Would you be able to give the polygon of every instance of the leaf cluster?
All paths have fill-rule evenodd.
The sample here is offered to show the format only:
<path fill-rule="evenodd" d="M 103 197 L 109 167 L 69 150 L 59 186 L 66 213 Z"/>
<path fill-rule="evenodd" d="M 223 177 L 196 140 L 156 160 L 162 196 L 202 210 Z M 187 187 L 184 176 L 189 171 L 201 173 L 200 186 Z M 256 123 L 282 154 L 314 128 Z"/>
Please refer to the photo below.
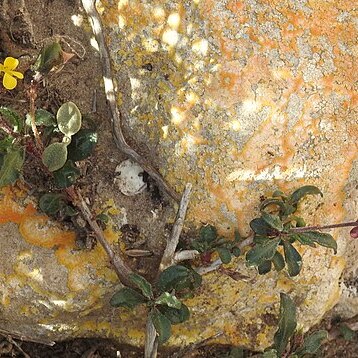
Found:
<path fill-rule="evenodd" d="M 144 304 L 149 308 L 149 317 L 153 324 L 158 335 L 158 339 L 160 343 L 164 343 L 170 338 L 172 325 L 181 323 L 189 319 L 190 313 L 188 307 L 176 297 L 180 295 L 187 290 L 192 291 L 200 286 L 202 280 L 200 275 L 190 268 L 180 265 L 176 265 L 168 268 L 161 273 L 154 289 L 150 283 L 143 277 L 137 274 L 133 274 L 129 277 L 135 288 L 127 287 L 122 288 L 113 295 L 110 301 L 111 305 L 115 307 L 124 307 L 130 309 L 134 309 L 137 305 Z"/>
<path fill-rule="evenodd" d="M 229 264 L 233 256 L 237 257 L 240 256 L 241 252 L 237 245 L 241 238 L 238 231 L 235 236 L 235 240 L 228 240 L 223 238 L 219 236 L 215 227 L 211 225 L 206 225 L 201 228 L 199 234 L 199 238 L 191 243 L 191 248 L 196 250 L 203 254 L 211 254 L 216 251 L 224 264 Z"/>
<path fill-rule="evenodd" d="M 297 230 L 297 228 L 304 228 L 306 224 L 303 218 L 294 215 L 297 210 L 299 201 L 308 195 L 322 194 L 320 190 L 314 186 L 308 185 L 300 188 L 288 196 L 279 191 L 275 192 L 272 197 L 265 200 L 261 203 L 260 210 L 260 217 L 254 219 L 250 222 L 250 226 L 254 233 L 254 247 L 247 252 L 246 257 L 246 261 L 249 266 L 257 266 L 259 273 L 262 274 L 268 273 L 274 267 L 277 271 L 281 271 L 286 265 L 290 276 L 295 276 L 299 274 L 302 266 L 302 258 L 294 244 L 298 243 L 302 245 L 307 245 L 313 247 L 318 245 L 330 248 L 337 252 L 337 243 L 330 234 L 320 232 L 313 230 Z"/>
<path fill-rule="evenodd" d="M 274 343 L 272 347 L 263 353 L 262 358 L 278 358 L 283 356 L 291 358 L 297 358 L 306 357 L 317 353 L 323 341 L 327 339 L 328 335 L 327 331 L 323 330 L 316 331 L 304 338 L 297 334 L 297 318 L 296 307 L 292 299 L 286 293 L 280 293 L 280 305 L 278 329 L 274 336 Z M 301 342 L 298 344 L 295 342 L 297 341 Z"/>
<path fill-rule="evenodd" d="M 0 138 L 0 187 L 12 184 L 19 178 L 24 161 L 24 151 L 20 144 L 13 135 L 11 135 L 7 132 L 3 132 Z M 11 133 L 18 134 L 23 131 L 24 124 L 22 119 L 15 111 L 8 107 L 0 106 L 0 115 L 5 122 Z"/>

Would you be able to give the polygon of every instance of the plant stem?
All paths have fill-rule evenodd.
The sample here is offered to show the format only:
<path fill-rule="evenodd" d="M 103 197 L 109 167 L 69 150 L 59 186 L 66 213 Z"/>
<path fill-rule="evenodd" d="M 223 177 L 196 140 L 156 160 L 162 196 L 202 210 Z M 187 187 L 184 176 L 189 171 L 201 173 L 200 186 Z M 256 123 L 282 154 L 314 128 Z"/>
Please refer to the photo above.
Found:
<path fill-rule="evenodd" d="M 133 273 L 133 272 L 119 255 L 114 253 L 114 252 L 110 245 L 107 241 L 102 230 L 94 219 L 92 214 L 81 194 L 80 191 L 73 188 L 69 188 L 65 190 L 71 198 L 73 202 L 80 210 L 83 216 L 95 234 L 97 239 L 105 251 L 111 263 L 112 264 L 121 283 L 127 286 L 131 286 L 133 285 L 128 276 Z"/>
<path fill-rule="evenodd" d="M 347 227 L 358 226 L 358 221 L 353 221 L 355 222 L 348 222 L 336 224 L 327 225 L 323 226 L 313 226 L 299 227 L 291 228 L 290 231 L 299 232 L 305 232 L 315 230 L 322 230 L 338 228 L 343 227 Z"/>
<path fill-rule="evenodd" d="M 37 147 L 40 151 L 42 154 L 43 150 L 43 144 L 40 137 L 35 121 L 35 101 L 37 97 L 37 89 L 34 80 L 32 80 L 31 83 L 28 93 L 29 95 L 30 104 L 29 113 L 31 121 L 31 125 L 33 133 L 35 138 L 35 142 Z"/>
<path fill-rule="evenodd" d="M 13 131 L 13 130 L 5 120 L 0 116 L 0 129 L 3 130 L 6 134 L 11 136 L 15 138 L 19 137 L 19 134 Z"/>
<path fill-rule="evenodd" d="M 111 120 L 114 140 L 118 149 L 140 165 L 156 182 L 158 186 L 178 202 L 180 198 L 173 188 L 169 186 L 159 172 L 142 156 L 131 147 L 126 141 L 124 137 L 121 125 L 122 119 L 122 115 L 119 110 L 117 105 L 115 88 L 112 74 L 111 63 L 109 53 L 104 36 L 102 25 L 99 15 L 95 6 L 95 0 L 82 0 L 82 4 L 85 11 L 90 20 L 90 23 L 97 42 L 99 47 L 99 52 L 102 65 L 104 84 L 106 97 L 109 104 L 112 116 Z"/>
<path fill-rule="evenodd" d="M 180 235 L 183 227 L 184 221 L 190 198 L 191 191 L 192 187 L 191 183 L 187 183 L 184 192 L 181 199 L 179 207 L 175 221 L 170 238 L 169 238 L 164 252 L 162 258 L 160 265 L 160 271 L 162 271 L 173 264 L 175 260 L 175 251 L 178 244 Z"/>

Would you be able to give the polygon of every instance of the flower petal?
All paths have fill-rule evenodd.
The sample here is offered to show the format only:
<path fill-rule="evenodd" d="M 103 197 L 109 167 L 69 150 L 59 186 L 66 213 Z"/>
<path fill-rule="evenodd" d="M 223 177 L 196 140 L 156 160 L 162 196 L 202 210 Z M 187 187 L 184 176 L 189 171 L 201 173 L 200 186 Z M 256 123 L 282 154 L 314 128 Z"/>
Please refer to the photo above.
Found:
<path fill-rule="evenodd" d="M 3 79 L 3 84 L 6 89 L 11 90 L 15 88 L 17 84 L 17 80 L 13 77 L 7 73 L 5 73 Z"/>
<path fill-rule="evenodd" d="M 16 68 L 18 66 L 19 62 L 18 60 L 12 57 L 7 57 L 4 62 L 4 67 L 8 69 L 8 70 L 12 70 Z"/>
<path fill-rule="evenodd" d="M 12 76 L 14 76 L 20 79 L 23 79 L 24 78 L 23 74 L 17 71 L 9 71 L 9 74 Z"/>

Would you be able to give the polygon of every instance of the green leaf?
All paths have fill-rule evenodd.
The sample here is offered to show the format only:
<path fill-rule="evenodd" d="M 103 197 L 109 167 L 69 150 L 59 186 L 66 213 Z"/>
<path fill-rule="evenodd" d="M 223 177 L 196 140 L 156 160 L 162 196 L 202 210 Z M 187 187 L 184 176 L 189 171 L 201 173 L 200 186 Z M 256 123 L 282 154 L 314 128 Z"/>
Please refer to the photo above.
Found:
<path fill-rule="evenodd" d="M 61 194 L 51 193 L 47 193 L 43 195 L 42 195 L 39 201 L 39 206 L 42 211 L 48 215 L 53 215 L 60 211 L 65 205 L 66 205 L 63 197 Z"/>
<path fill-rule="evenodd" d="M 311 195 L 320 194 L 323 198 L 323 194 L 316 186 L 308 185 L 300 188 L 293 192 L 289 198 L 289 202 L 290 204 L 296 206 L 299 201 L 307 195 Z"/>
<path fill-rule="evenodd" d="M 179 309 L 181 308 L 181 303 L 176 297 L 176 296 L 169 294 L 171 293 L 165 292 L 164 292 L 156 299 L 155 303 L 159 305 L 166 305 L 169 307 Z"/>
<path fill-rule="evenodd" d="M 274 348 L 277 350 L 278 356 L 281 356 L 285 350 L 291 337 L 292 337 L 295 331 L 297 325 L 296 312 L 296 307 L 294 303 L 290 297 L 284 293 L 280 293 L 280 307 L 278 329 L 274 336 Z"/>
<path fill-rule="evenodd" d="M 297 241 L 296 240 L 302 244 L 303 245 L 307 245 L 314 248 L 316 247 L 315 243 L 308 237 L 306 236 L 302 233 L 296 233 L 294 234 L 290 234 L 289 236 L 293 241 Z"/>
<path fill-rule="evenodd" d="M 272 263 L 274 264 L 275 270 L 279 272 L 280 271 L 285 267 L 285 262 L 283 257 L 281 253 L 277 251 L 276 252 L 273 258 L 272 259 Z"/>
<path fill-rule="evenodd" d="M 23 121 L 16 111 L 8 107 L 2 106 L 0 106 L 0 115 L 2 115 L 7 121 L 14 131 L 14 132 L 18 133 L 22 130 L 23 126 Z"/>
<path fill-rule="evenodd" d="M 54 127 L 56 124 L 55 116 L 51 113 L 41 108 L 36 110 L 35 115 L 35 124 L 39 126 Z M 26 125 L 31 126 L 31 119 L 30 114 L 26 114 Z"/>
<path fill-rule="evenodd" d="M 62 210 L 62 212 L 64 216 L 68 216 L 70 217 L 74 216 L 78 214 L 78 211 L 72 207 L 68 205 L 66 205 Z"/>
<path fill-rule="evenodd" d="M 232 252 L 232 253 L 235 257 L 239 257 L 241 255 L 241 251 L 240 248 L 236 247 L 233 247 Z"/>
<path fill-rule="evenodd" d="M 71 143 L 68 147 L 68 156 L 70 160 L 76 161 L 80 161 L 85 159 L 89 157 L 93 151 L 96 145 L 98 140 L 98 136 L 96 132 L 90 129 L 82 129 L 72 137 Z"/>
<path fill-rule="evenodd" d="M 261 218 L 255 218 L 250 222 L 250 226 L 253 231 L 258 235 L 261 235 L 266 236 L 270 234 L 272 230 L 270 226 Z"/>
<path fill-rule="evenodd" d="M 208 243 L 212 243 L 217 237 L 217 231 L 215 227 L 211 225 L 209 225 L 201 227 L 200 232 L 200 240 Z"/>
<path fill-rule="evenodd" d="M 0 140 L 0 153 L 2 153 L 4 154 L 9 150 L 13 143 L 14 139 L 13 137 L 9 136 L 8 136 Z"/>
<path fill-rule="evenodd" d="M 348 341 L 354 341 L 357 337 L 357 333 L 346 325 L 347 324 L 343 324 L 339 325 L 339 330 L 344 339 Z"/>
<path fill-rule="evenodd" d="M 259 245 L 258 244 L 253 248 L 247 252 L 246 256 L 246 260 L 250 267 L 251 266 L 258 266 L 262 264 L 264 262 L 272 259 L 275 254 L 276 251 L 281 240 L 280 238 L 275 238 L 277 239 L 272 239 L 265 242 Z"/>
<path fill-rule="evenodd" d="M 58 170 L 53 172 L 54 178 L 55 183 L 57 187 L 62 188 L 66 188 L 70 186 L 77 180 L 80 175 L 80 171 L 76 168 L 71 160 L 68 160 L 62 168 Z"/>
<path fill-rule="evenodd" d="M 239 242 L 243 239 L 242 238 L 239 231 L 236 229 L 234 233 L 234 240 L 235 242 Z"/>
<path fill-rule="evenodd" d="M 262 358 L 279 358 L 279 356 L 276 350 L 275 349 L 271 349 L 267 351 L 266 351 L 263 353 Z"/>
<path fill-rule="evenodd" d="M 314 354 L 318 351 L 324 340 L 328 339 L 328 332 L 324 330 L 320 330 L 313 333 L 304 339 L 304 342 L 302 346 L 295 352 L 299 357 L 303 357 L 306 354 Z"/>
<path fill-rule="evenodd" d="M 21 170 L 24 162 L 23 150 L 18 148 L 11 148 L 3 157 L 2 161 L 2 165 L 0 171 L 0 187 L 12 184 L 18 179 Z"/>
<path fill-rule="evenodd" d="M 170 338 L 171 334 L 171 323 L 169 319 L 158 310 L 157 309 L 153 309 L 149 314 L 149 316 L 158 334 L 158 339 L 159 343 L 163 343 L 167 341 Z"/>
<path fill-rule="evenodd" d="M 142 276 L 135 273 L 129 275 L 130 280 L 140 289 L 143 295 L 149 299 L 153 299 L 153 294 L 152 285 L 143 277 Z"/>
<path fill-rule="evenodd" d="M 288 272 L 291 277 L 296 276 L 299 274 L 302 266 L 302 258 L 298 251 L 296 250 L 292 244 L 286 241 L 283 241 L 285 260 L 287 264 L 287 266 Z"/>
<path fill-rule="evenodd" d="M 292 215 L 290 219 L 295 221 L 296 223 L 296 227 L 305 227 L 306 225 L 306 224 L 305 220 L 301 217 L 295 216 L 297 215 Z"/>
<path fill-rule="evenodd" d="M 186 288 L 192 290 L 200 286 L 202 281 L 201 277 L 198 273 L 193 270 L 181 265 L 177 265 L 175 266 L 171 266 L 163 271 L 160 275 L 158 282 L 158 287 L 161 292 L 169 292 L 174 289 L 174 290 L 178 291 L 182 290 Z"/>
<path fill-rule="evenodd" d="M 262 212 L 262 219 L 271 227 L 279 231 L 282 231 L 283 229 L 283 224 L 280 218 L 276 215 L 272 215 L 265 212 Z"/>
<path fill-rule="evenodd" d="M 216 248 L 216 250 L 218 253 L 221 260 L 223 264 L 227 264 L 230 263 L 231 259 L 231 254 L 230 250 L 224 247 L 218 247 L 220 248 Z"/>
<path fill-rule="evenodd" d="M 170 320 L 171 324 L 178 324 L 183 322 L 189 319 L 190 315 L 190 312 L 188 308 L 185 304 L 181 303 L 181 305 L 180 309 L 178 309 L 162 305 L 158 307 L 158 310 L 163 314 Z"/>
<path fill-rule="evenodd" d="M 115 293 L 112 297 L 110 301 L 110 304 L 114 307 L 124 307 L 130 309 L 132 309 L 138 305 L 147 302 L 146 298 L 138 292 L 128 287 L 124 287 Z"/>
<path fill-rule="evenodd" d="M 268 198 L 270 199 L 265 199 L 260 205 L 260 211 L 264 211 L 265 208 L 272 205 L 274 206 L 278 206 L 282 212 L 285 208 L 285 203 L 280 199 L 272 198 Z"/>
<path fill-rule="evenodd" d="M 65 102 L 59 109 L 56 116 L 58 126 L 61 132 L 66 135 L 70 137 L 79 131 L 81 127 L 82 121 L 82 116 L 80 111 L 74 102 Z"/>
<path fill-rule="evenodd" d="M 322 246 L 327 247 L 333 249 L 335 254 L 337 253 L 337 243 L 331 235 L 326 233 L 323 233 L 315 231 L 307 231 L 309 232 L 299 233 L 300 238 L 304 237 L 306 240 L 310 240 Z"/>
<path fill-rule="evenodd" d="M 271 271 L 272 265 L 271 261 L 265 261 L 258 266 L 258 271 L 260 275 L 262 275 L 267 273 Z"/>
<path fill-rule="evenodd" d="M 53 143 L 44 149 L 44 151 L 42 157 L 43 164 L 52 172 L 57 170 L 63 167 L 66 162 L 67 158 L 67 145 L 64 143 Z"/>
<path fill-rule="evenodd" d="M 63 63 L 62 48 L 58 42 L 54 42 L 50 44 L 45 46 L 44 46 L 35 63 L 33 67 L 35 71 L 37 71 L 42 74 L 46 74 L 50 72 L 53 68 Z"/>

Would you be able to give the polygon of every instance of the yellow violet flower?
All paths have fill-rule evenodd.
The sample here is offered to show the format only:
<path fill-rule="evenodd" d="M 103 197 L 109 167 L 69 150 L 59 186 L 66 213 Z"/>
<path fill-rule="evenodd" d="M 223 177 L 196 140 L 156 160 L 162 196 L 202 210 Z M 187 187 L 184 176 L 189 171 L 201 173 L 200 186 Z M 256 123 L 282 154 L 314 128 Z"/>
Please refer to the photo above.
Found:
<path fill-rule="evenodd" d="M 0 64 L 0 73 L 4 71 L 3 81 L 3 85 L 6 89 L 11 90 L 15 88 L 17 84 L 17 80 L 15 77 L 20 78 L 18 79 L 23 79 L 23 74 L 13 70 L 18 66 L 19 62 L 18 60 L 12 57 L 7 57 L 4 62 L 4 64 Z"/>

